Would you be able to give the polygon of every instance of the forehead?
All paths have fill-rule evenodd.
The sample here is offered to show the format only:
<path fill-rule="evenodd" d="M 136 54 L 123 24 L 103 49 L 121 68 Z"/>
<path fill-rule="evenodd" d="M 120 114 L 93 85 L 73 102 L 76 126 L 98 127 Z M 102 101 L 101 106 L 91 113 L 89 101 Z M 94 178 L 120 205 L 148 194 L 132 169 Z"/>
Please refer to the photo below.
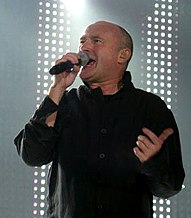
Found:
<path fill-rule="evenodd" d="M 104 23 L 101 22 L 97 23 L 96 23 L 89 26 L 84 30 L 83 35 L 84 36 L 103 36 L 103 37 L 107 35 L 108 36 L 113 36 L 118 37 L 120 33 L 120 32 L 117 26 L 116 26 L 112 24 L 103 22 Z"/>

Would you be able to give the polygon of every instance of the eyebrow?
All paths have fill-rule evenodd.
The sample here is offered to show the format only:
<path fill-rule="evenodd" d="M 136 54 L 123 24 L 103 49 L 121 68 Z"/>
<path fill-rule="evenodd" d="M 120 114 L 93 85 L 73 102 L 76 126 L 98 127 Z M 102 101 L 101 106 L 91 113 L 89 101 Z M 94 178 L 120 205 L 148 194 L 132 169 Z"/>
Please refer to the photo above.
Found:
<path fill-rule="evenodd" d="M 99 38 L 100 39 L 104 39 L 104 38 L 98 35 L 93 35 L 95 36 L 90 36 L 91 39 L 95 39 Z M 81 39 L 79 40 L 83 40 L 87 38 L 85 35 L 79 38 Z"/>
<path fill-rule="evenodd" d="M 81 36 L 79 40 L 87 39 L 86 38 L 86 36 Z"/>

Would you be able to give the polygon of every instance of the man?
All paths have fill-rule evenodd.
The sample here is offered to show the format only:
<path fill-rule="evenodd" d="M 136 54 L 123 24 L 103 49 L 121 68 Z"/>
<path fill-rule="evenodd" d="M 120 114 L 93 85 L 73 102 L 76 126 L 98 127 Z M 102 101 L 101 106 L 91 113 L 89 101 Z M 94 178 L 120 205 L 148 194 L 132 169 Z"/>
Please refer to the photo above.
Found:
<path fill-rule="evenodd" d="M 153 195 L 160 197 L 167 198 L 176 194 L 180 191 L 184 178 L 184 171 L 182 163 L 179 135 L 177 125 L 171 112 L 159 97 L 136 88 L 132 85 L 130 72 L 125 71 L 133 53 L 133 42 L 128 32 L 118 25 L 104 21 L 99 21 L 87 27 L 80 40 L 79 50 L 87 53 L 91 60 L 80 70 L 78 63 L 79 54 L 69 52 L 56 62 L 57 65 L 62 62 L 71 61 L 74 65 L 73 72 L 63 72 L 55 76 L 55 80 L 51 86 L 49 93 L 33 117 L 15 139 L 18 152 L 27 164 L 33 166 L 40 166 L 51 162 L 51 168 L 48 182 L 49 186 L 47 218 L 149 218 L 153 217 L 152 208 L 152 201 Z M 84 84 L 77 89 L 67 90 L 75 79 L 78 73 Z"/>

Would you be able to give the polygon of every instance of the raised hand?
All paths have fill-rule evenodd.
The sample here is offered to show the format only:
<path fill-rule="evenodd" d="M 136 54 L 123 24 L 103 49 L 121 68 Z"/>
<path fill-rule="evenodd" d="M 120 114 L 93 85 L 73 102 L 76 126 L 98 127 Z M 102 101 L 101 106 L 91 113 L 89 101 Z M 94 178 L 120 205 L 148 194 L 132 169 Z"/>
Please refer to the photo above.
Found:
<path fill-rule="evenodd" d="M 141 135 L 138 136 L 136 144 L 137 144 L 137 147 L 133 147 L 135 148 L 133 149 L 135 154 L 139 159 L 142 163 L 148 160 L 153 156 L 159 152 L 165 140 L 172 134 L 173 134 L 173 130 L 172 128 L 168 128 L 166 129 L 158 136 L 150 130 L 148 128 L 144 128 L 142 129 L 143 133 L 147 136 Z"/>
<path fill-rule="evenodd" d="M 76 53 L 67 53 L 67 54 L 62 56 L 62 58 L 56 61 L 56 64 L 58 64 L 62 62 L 71 61 L 74 65 L 74 67 L 72 71 L 70 72 L 63 72 L 59 74 L 54 76 L 54 80 L 49 90 L 49 97 L 57 104 L 59 104 L 60 101 L 63 95 L 63 94 L 66 90 L 74 81 L 80 69 L 80 67 L 76 65 L 79 63 L 78 56 L 80 55 Z"/>

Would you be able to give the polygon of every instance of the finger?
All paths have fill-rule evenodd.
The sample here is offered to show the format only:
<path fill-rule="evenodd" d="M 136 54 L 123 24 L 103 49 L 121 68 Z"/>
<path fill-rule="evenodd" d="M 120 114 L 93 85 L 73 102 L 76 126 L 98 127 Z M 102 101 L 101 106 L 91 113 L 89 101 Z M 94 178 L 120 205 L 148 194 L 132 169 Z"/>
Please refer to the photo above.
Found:
<path fill-rule="evenodd" d="M 136 143 L 140 151 L 143 153 L 144 157 L 145 160 L 149 158 L 155 154 L 160 148 L 160 143 L 159 145 L 155 144 L 155 145 L 150 142 L 150 140 L 149 140 L 145 137 L 144 136 L 145 140 L 146 138 L 147 144 L 144 143 L 140 141 L 137 141 Z"/>
<path fill-rule="evenodd" d="M 142 141 L 138 140 L 136 143 L 139 149 L 144 153 L 146 153 L 148 150 L 149 146 L 148 146 L 144 143 Z"/>
<path fill-rule="evenodd" d="M 145 134 L 146 135 L 147 135 L 152 142 L 154 144 L 158 144 L 159 140 L 158 136 L 150 130 L 147 128 L 143 128 L 142 130 Z"/>
<path fill-rule="evenodd" d="M 173 129 L 172 128 L 168 128 L 166 129 L 160 134 L 159 139 L 164 142 L 168 137 L 174 133 Z"/>
<path fill-rule="evenodd" d="M 76 65 L 74 65 L 72 72 L 73 73 L 75 74 L 79 72 L 80 71 L 80 67 Z"/>
<path fill-rule="evenodd" d="M 138 137 L 138 141 L 141 142 L 148 148 L 151 146 L 152 146 L 152 141 L 148 138 L 146 136 L 140 135 Z"/>
<path fill-rule="evenodd" d="M 69 60 L 71 60 L 72 63 L 77 65 L 78 64 L 79 64 L 80 57 L 78 53 L 67 53 L 67 58 L 68 56 Z"/>
<path fill-rule="evenodd" d="M 58 63 L 69 61 L 73 64 L 78 64 L 79 62 L 78 55 L 75 53 L 67 53 L 67 54 L 62 56 L 62 58 L 58 59 L 56 62 L 56 64 L 60 64 Z"/>
<path fill-rule="evenodd" d="M 144 153 L 137 147 L 134 147 L 133 149 L 134 153 L 139 159 L 142 163 L 143 162 L 146 160 L 145 157 Z"/>

